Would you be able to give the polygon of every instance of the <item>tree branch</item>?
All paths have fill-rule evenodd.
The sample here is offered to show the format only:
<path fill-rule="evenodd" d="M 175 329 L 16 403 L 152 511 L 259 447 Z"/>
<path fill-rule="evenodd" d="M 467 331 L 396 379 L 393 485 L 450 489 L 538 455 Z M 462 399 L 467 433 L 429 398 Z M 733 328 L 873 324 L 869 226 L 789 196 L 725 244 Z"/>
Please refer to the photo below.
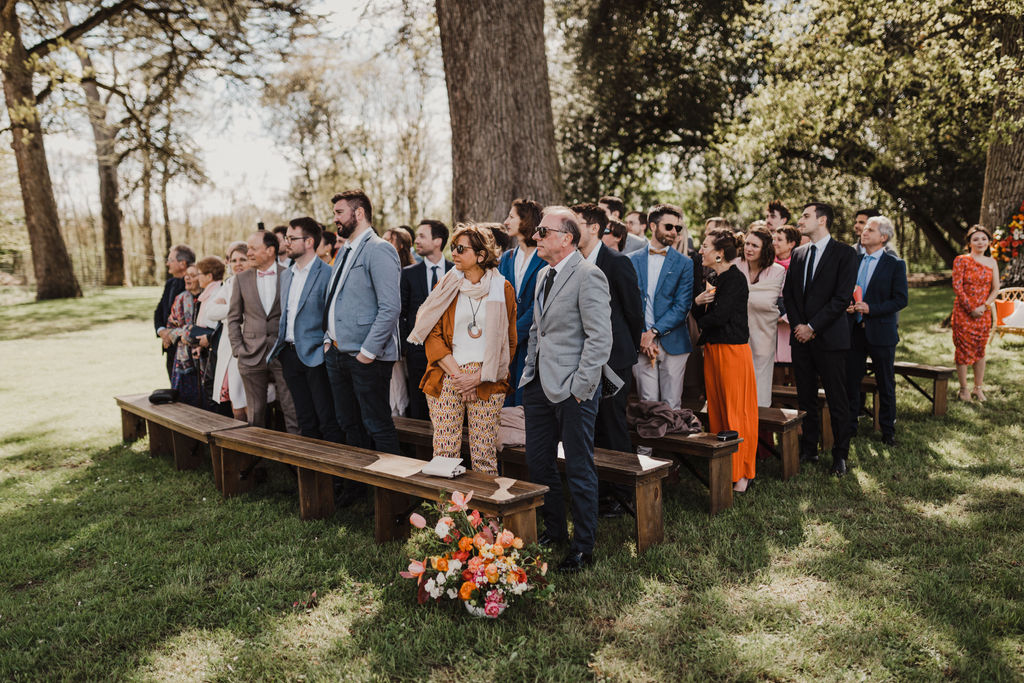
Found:
<path fill-rule="evenodd" d="M 66 29 L 57 36 L 43 40 L 27 50 L 29 56 L 44 57 L 59 46 L 62 41 L 75 42 L 91 30 L 107 21 L 112 17 L 125 11 L 136 7 L 138 0 L 120 0 L 113 5 L 101 8 L 81 22 Z"/>

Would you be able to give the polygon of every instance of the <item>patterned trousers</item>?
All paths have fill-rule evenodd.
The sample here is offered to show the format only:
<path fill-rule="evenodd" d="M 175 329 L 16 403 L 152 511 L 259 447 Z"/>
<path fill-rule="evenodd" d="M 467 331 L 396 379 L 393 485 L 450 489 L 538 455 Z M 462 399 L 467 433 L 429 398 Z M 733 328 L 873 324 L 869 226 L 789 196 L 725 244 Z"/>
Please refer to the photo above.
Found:
<path fill-rule="evenodd" d="M 438 397 L 426 396 L 431 420 L 433 424 L 433 448 L 435 456 L 450 457 L 461 457 L 464 415 L 468 414 L 468 432 L 472 469 L 497 476 L 496 445 L 500 421 L 500 411 L 505 399 L 505 393 L 497 393 L 485 400 L 465 401 L 460 393 L 455 389 L 450 376 L 446 375 L 443 381 L 441 393 Z M 482 363 L 468 363 L 459 367 L 464 371 L 472 372 L 480 368 Z"/>

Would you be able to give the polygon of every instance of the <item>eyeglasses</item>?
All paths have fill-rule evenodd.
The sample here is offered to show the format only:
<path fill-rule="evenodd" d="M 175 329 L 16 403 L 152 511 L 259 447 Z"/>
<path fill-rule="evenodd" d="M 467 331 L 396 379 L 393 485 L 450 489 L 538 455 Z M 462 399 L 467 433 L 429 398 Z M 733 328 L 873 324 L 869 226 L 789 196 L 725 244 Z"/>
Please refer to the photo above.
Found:
<path fill-rule="evenodd" d="M 661 228 L 665 230 L 677 232 L 680 231 L 682 226 L 679 224 L 661 224 Z"/>
<path fill-rule="evenodd" d="M 550 228 L 543 226 L 536 228 L 535 235 L 540 237 L 542 239 L 546 238 L 549 233 L 555 232 L 559 233 L 568 234 L 567 231 Z"/>
<path fill-rule="evenodd" d="M 473 251 L 472 247 L 465 245 L 461 244 L 457 244 L 452 246 L 452 251 L 460 255 L 467 251 Z"/>
<path fill-rule="evenodd" d="M 285 236 L 285 242 L 289 244 L 295 241 L 301 241 L 307 239 L 313 239 L 306 236 Z"/>

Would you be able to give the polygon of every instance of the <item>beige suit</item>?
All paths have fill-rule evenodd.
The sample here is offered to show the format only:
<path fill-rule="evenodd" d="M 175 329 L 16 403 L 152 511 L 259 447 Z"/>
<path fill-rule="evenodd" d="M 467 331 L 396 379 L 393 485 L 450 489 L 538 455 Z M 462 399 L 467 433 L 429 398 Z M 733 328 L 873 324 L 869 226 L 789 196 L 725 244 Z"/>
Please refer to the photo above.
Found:
<path fill-rule="evenodd" d="M 281 313 L 280 296 L 280 280 L 281 270 L 279 266 L 276 281 L 276 292 L 269 313 L 264 309 L 257 286 L 257 270 L 253 268 L 236 275 L 227 317 L 227 329 L 233 355 L 238 359 L 239 371 L 246 391 L 248 420 L 251 425 L 264 426 L 267 398 L 267 388 L 272 376 L 275 385 L 277 396 L 284 414 L 288 433 L 298 433 L 298 426 L 293 402 L 284 379 L 279 361 L 266 361 L 267 356 L 276 341 Z"/>

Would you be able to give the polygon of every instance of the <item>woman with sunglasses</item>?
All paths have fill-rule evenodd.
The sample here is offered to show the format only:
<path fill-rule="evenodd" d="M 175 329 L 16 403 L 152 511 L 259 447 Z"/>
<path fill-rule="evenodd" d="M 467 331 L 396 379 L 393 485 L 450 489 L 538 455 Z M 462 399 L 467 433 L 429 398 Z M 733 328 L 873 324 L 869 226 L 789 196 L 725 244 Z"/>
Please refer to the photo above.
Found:
<path fill-rule="evenodd" d="M 433 448 L 435 456 L 461 457 L 464 417 L 467 413 L 472 469 L 497 476 L 496 446 L 501 411 L 509 385 L 509 362 L 516 349 L 516 305 L 514 288 L 497 270 L 500 253 L 492 234 L 490 224 L 459 224 L 453 233 L 452 260 L 456 266 L 445 275 L 421 306 L 408 341 L 424 345 L 428 364 L 420 386 L 426 397 L 433 428 Z"/>

